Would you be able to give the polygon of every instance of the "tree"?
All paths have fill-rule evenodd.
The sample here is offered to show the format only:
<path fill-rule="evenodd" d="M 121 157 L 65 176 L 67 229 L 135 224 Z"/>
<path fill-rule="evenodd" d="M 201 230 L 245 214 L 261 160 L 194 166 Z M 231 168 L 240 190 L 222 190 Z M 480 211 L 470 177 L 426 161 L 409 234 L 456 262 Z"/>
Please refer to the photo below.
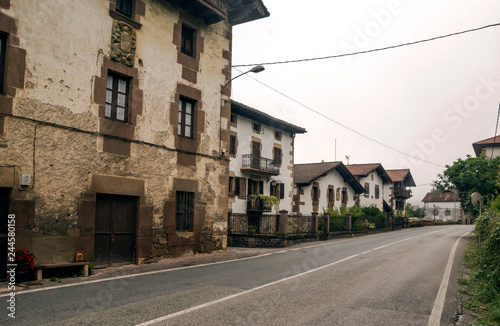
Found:
<path fill-rule="evenodd" d="M 483 195 L 485 205 L 494 199 L 500 192 L 500 185 L 498 176 L 500 164 L 500 158 L 496 158 L 492 160 L 488 160 L 483 152 L 479 157 L 471 157 L 469 154 L 465 160 L 459 159 L 451 165 L 446 165 L 446 169 L 443 173 L 438 175 L 438 180 L 434 181 L 434 189 L 440 189 L 453 188 L 457 190 L 459 196 L 459 200 L 464 211 L 475 216 L 478 214 L 478 210 L 474 208 L 471 202 L 471 194 L 477 192 Z"/>

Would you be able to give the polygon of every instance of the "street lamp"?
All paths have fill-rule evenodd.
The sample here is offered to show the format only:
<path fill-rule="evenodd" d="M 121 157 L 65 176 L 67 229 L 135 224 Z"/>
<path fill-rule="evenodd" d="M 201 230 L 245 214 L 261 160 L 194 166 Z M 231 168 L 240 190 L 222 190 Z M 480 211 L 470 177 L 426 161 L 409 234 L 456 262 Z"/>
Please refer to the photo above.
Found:
<path fill-rule="evenodd" d="M 221 156 L 222 152 L 222 118 L 223 102 L 222 97 L 224 90 L 229 83 L 235 79 L 241 76 L 251 72 L 253 73 L 257 73 L 261 72 L 265 70 L 265 67 L 261 65 L 258 65 L 243 73 L 232 78 L 223 85 L 221 85 L 221 89 L 220 91 L 221 95 L 220 108 L 220 117 L 219 121 L 220 125 L 219 128 L 220 132 L 219 139 L 219 156 Z"/>
<path fill-rule="evenodd" d="M 265 67 L 261 65 L 258 65 L 247 71 L 238 75 L 235 77 L 231 79 L 222 86 L 221 87 L 221 93 L 222 93 L 227 85 L 232 81 L 237 78 L 250 72 L 254 73 L 258 73 L 261 72 L 265 70 Z"/>
<path fill-rule="evenodd" d="M 436 219 L 436 218 L 435 214 L 436 216 L 436 205 L 433 205 L 433 209 L 434 223 Z"/>

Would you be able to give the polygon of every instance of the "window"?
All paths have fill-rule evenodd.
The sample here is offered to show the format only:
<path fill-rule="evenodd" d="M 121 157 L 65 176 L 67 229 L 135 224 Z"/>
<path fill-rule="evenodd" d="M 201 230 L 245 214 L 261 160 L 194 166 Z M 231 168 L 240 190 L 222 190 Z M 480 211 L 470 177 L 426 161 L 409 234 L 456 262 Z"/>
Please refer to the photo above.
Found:
<path fill-rule="evenodd" d="M 329 188 L 328 191 L 328 200 L 329 202 L 333 202 L 335 201 L 334 194 L 334 190 L 333 188 Z"/>
<path fill-rule="evenodd" d="M 106 91 L 105 116 L 107 118 L 113 120 L 124 122 L 126 123 L 128 120 L 128 104 L 129 84 L 129 80 L 117 75 L 108 72 Z"/>
<path fill-rule="evenodd" d="M 7 35 L 1 34 L 0 35 L 0 94 L 4 94 L 4 84 L 3 86 L 4 80 L 5 69 L 6 47 Z"/>
<path fill-rule="evenodd" d="M 236 136 L 232 135 L 230 135 L 230 139 L 229 154 L 232 155 L 236 155 Z"/>
<path fill-rule="evenodd" d="M 369 189 L 370 191 L 369 183 L 364 183 L 365 194 L 364 195 L 365 197 L 369 197 L 369 191 L 370 193 Z"/>
<path fill-rule="evenodd" d="M 179 103 L 178 129 L 178 135 L 184 137 L 189 138 L 193 138 L 193 128 L 194 114 L 195 102 L 184 98 L 180 98 Z"/>
<path fill-rule="evenodd" d="M 232 124 L 236 125 L 237 123 L 237 115 L 235 114 L 231 114 L 230 120 L 231 124 Z"/>
<path fill-rule="evenodd" d="M 273 150 L 273 160 L 274 164 L 279 165 L 283 164 L 282 163 L 282 152 L 281 148 L 274 147 Z"/>
<path fill-rule="evenodd" d="M 285 185 L 284 183 L 280 183 L 279 186 L 280 186 L 279 190 L 280 188 L 279 193 L 279 197 L 280 199 L 284 199 L 285 193 Z"/>
<path fill-rule="evenodd" d="M 278 197 L 277 191 L 279 184 L 273 182 L 273 183 L 270 184 L 270 195 L 273 196 Z"/>
<path fill-rule="evenodd" d="M 116 0 L 116 11 L 128 17 L 132 17 L 132 4 L 133 0 Z"/>
<path fill-rule="evenodd" d="M 379 185 L 375 185 L 375 198 L 378 199 L 379 199 L 380 193 Z"/>
<path fill-rule="evenodd" d="M 176 192 L 176 231 L 191 232 L 193 228 L 194 204 L 194 193 L 190 192 Z"/>
<path fill-rule="evenodd" d="M 261 133 L 261 124 L 259 123 L 253 122 L 253 131 L 257 133 Z"/>
<path fill-rule="evenodd" d="M 319 190 L 317 186 L 314 186 L 312 189 L 312 201 L 315 202 L 319 201 Z"/>
<path fill-rule="evenodd" d="M 182 25 L 181 40 L 181 52 L 191 57 L 194 57 L 194 53 L 195 53 L 194 49 L 195 31 L 195 30 L 191 28 L 184 25 Z"/>
<path fill-rule="evenodd" d="M 445 216 L 450 216 L 451 214 L 451 210 L 450 209 L 446 209 L 445 212 Z"/>
<path fill-rule="evenodd" d="M 282 131 L 276 130 L 275 131 L 275 139 L 280 140 L 282 139 Z"/>

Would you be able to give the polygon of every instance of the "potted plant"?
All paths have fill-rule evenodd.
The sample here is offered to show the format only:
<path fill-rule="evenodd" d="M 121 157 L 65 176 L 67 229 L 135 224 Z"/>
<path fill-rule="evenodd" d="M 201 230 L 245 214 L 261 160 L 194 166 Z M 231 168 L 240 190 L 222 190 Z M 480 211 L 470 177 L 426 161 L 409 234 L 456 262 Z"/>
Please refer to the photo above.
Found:
<path fill-rule="evenodd" d="M 277 204 L 278 201 L 276 197 L 274 196 L 267 196 L 260 194 L 258 195 L 259 201 L 259 209 L 265 211 L 271 211 L 272 207 Z"/>
<path fill-rule="evenodd" d="M 20 249 L 16 249 L 15 252 L 16 274 L 16 283 L 20 283 L 24 282 L 29 281 L 31 274 L 34 269 L 34 263 L 35 255 L 27 251 Z"/>

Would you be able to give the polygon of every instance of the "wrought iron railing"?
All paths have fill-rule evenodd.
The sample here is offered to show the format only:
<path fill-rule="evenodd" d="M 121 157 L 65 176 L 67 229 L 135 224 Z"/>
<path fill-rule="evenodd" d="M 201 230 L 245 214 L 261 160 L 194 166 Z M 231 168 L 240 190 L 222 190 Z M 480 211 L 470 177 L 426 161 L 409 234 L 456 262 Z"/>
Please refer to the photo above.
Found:
<path fill-rule="evenodd" d="M 274 174 L 279 174 L 279 165 L 275 164 L 274 160 L 250 154 L 243 154 L 242 157 L 242 169 L 252 169 L 269 173 Z"/>
<path fill-rule="evenodd" d="M 410 198 L 412 193 L 410 189 L 402 188 L 396 188 L 394 191 L 394 195 L 395 197 L 399 197 Z"/>

